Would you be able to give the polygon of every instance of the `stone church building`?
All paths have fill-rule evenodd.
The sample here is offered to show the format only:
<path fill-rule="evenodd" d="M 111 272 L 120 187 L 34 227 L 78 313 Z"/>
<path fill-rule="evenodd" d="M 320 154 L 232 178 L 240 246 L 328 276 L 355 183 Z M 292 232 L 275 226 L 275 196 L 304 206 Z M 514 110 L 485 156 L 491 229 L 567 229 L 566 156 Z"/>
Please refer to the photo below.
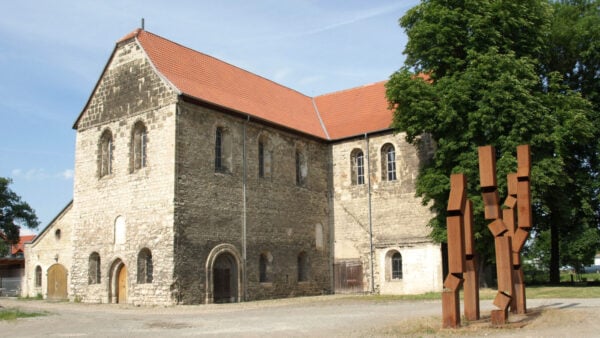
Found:
<path fill-rule="evenodd" d="M 74 191 L 73 199 L 25 250 L 26 263 L 23 295 L 88 302 L 143 304 L 189 304 L 249 301 L 263 299 L 347 292 L 372 292 L 386 294 L 418 293 L 442 290 L 441 248 L 429 239 L 426 223 L 433 216 L 415 195 L 414 184 L 420 162 L 431 156 L 432 149 L 417 150 L 389 128 L 393 117 L 385 97 L 385 81 L 312 98 L 264 78 L 151 33 L 138 29 L 119 40 L 91 95 L 74 124 L 76 135 Z"/>

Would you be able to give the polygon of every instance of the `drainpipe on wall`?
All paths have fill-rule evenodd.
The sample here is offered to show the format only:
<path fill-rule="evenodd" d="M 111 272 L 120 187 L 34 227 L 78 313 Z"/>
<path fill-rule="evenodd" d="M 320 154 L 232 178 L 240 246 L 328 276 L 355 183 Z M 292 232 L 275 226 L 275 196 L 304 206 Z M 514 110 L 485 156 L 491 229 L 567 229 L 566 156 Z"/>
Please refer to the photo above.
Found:
<path fill-rule="evenodd" d="M 179 148 L 177 142 L 181 111 L 179 101 L 175 105 L 175 126 L 174 155 L 175 159 L 174 168 L 175 175 L 174 194 L 173 221 L 174 222 L 175 252 L 180 253 L 181 252 L 180 243 L 181 230 L 179 221 L 177 217 L 179 207 L 178 203 L 180 198 L 179 195 L 179 167 L 180 169 L 178 153 L 179 155 Z M 176 258 L 179 255 L 175 255 L 174 260 L 173 275 L 177 276 L 173 282 L 172 288 L 175 287 L 176 304 L 181 304 L 181 291 L 179 287 L 179 273 L 180 259 Z M 173 292 L 171 296 L 173 298 Z"/>
<path fill-rule="evenodd" d="M 371 191 L 370 168 L 370 158 L 369 143 L 368 134 L 365 132 L 364 136 L 366 143 L 366 158 L 367 176 L 368 198 L 368 213 L 369 231 L 370 251 L 371 287 L 371 293 L 374 293 L 374 286 L 375 282 L 374 277 L 374 261 L 373 238 L 372 213 L 371 200 Z"/>
<path fill-rule="evenodd" d="M 242 285 L 243 293 L 242 297 L 244 301 L 246 301 L 247 293 L 247 278 L 246 280 L 247 272 L 247 242 L 246 244 L 247 236 L 246 232 L 247 230 L 247 203 L 246 199 L 247 171 L 247 165 L 246 142 L 246 133 L 247 125 L 250 121 L 250 117 L 251 116 L 247 115 L 247 119 L 243 125 L 243 145 L 242 149 L 243 153 L 243 173 L 242 177 L 243 181 L 242 194 L 243 201 L 242 202 L 242 260 L 243 268 Z"/>

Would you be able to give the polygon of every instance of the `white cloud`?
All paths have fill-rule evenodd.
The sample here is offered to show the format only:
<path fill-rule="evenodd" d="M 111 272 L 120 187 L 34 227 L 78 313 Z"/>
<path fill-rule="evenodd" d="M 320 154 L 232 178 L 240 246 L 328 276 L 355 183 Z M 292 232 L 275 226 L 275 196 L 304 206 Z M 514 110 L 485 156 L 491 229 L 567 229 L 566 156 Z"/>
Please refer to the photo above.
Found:
<path fill-rule="evenodd" d="M 275 71 L 273 75 L 272 76 L 273 81 L 277 82 L 281 82 L 291 74 L 293 73 L 293 70 L 291 68 L 287 67 L 283 68 L 281 68 Z"/>
<path fill-rule="evenodd" d="M 74 172 L 72 169 L 66 169 L 60 172 L 50 174 L 45 171 L 45 169 L 31 169 L 27 170 L 17 169 L 13 169 L 11 172 L 12 177 L 17 178 L 23 179 L 29 181 L 39 181 L 53 179 L 59 179 L 69 180 L 73 178 Z"/>
<path fill-rule="evenodd" d="M 70 169 L 65 169 L 61 174 L 62 177 L 66 180 L 72 179 L 74 175 L 74 170 Z"/>

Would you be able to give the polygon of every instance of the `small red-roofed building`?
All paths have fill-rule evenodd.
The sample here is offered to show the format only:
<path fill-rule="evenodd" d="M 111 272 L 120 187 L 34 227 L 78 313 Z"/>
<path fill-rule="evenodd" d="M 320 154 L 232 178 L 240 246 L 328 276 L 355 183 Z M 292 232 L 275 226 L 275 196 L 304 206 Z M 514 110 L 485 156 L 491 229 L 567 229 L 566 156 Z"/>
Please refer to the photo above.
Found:
<path fill-rule="evenodd" d="M 434 216 L 415 194 L 415 182 L 420 164 L 432 156 L 433 146 L 425 135 L 419 151 L 390 128 L 393 114 L 385 97 L 385 81 L 312 97 L 144 30 L 138 29 L 119 40 L 87 102 L 73 125 L 76 132 L 74 200 L 27 249 L 27 294 L 89 302 L 141 304 L 190 304 L 243 301 L 344 292 L 398 294 L 418 293 L 442 290 L 441 247 L 430 240 L 427 222 Z"/>
<path fill-rule="evenodd" d="M 18 243 L 8 243 L 6 237 L 0 231 L 0 240 L 5 242 L 8 247 L 8 252 L 2 257 L 0 257 L 0 296 L 17 296 L 21 294 L 25 263 L 24 252 L 24 244 L 31 241 L 37 236 L 33 235 L 26 235 L 20 236 Z"/>

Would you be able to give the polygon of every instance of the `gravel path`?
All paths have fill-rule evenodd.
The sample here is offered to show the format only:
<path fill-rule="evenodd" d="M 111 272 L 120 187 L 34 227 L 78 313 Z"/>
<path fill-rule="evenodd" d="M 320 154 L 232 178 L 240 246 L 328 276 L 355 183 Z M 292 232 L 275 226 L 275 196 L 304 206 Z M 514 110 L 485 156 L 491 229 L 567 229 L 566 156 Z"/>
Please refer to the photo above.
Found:
<path fill-rule="evenodd" d="M 308 337 L 421 336 L 442 336 L 471 335 L 535 337 L 587 337 L 600 336 L 600 299 L 538 299 L 528 300 L 529 315 L 525 316 L 513 316 L 510 320 L 516 322 L 511 328 L 491 329 L 485 319 L 478 323 L 471 323 L 469 329 L 453 330 L 439 330 L 441 318 L 441 301 L 377 301 L 370 297 L 352 297 L 337 295 L 230 304 L 160 307 L 138 307 L 110 304 L 51 303 L 44 301 L 27 301 L 12 299 L 0 299 L 0 306 L 30 311 L 47 312 L 46 316 L 19 319 L 12 321 L 0 321 L 0 337 L 164 337 L 187 336 L 268 337 Z M 489 311 L 494 308 L 490 301 L 481 301 L 481 312 L 483 317 L 489 317 Z"/>

